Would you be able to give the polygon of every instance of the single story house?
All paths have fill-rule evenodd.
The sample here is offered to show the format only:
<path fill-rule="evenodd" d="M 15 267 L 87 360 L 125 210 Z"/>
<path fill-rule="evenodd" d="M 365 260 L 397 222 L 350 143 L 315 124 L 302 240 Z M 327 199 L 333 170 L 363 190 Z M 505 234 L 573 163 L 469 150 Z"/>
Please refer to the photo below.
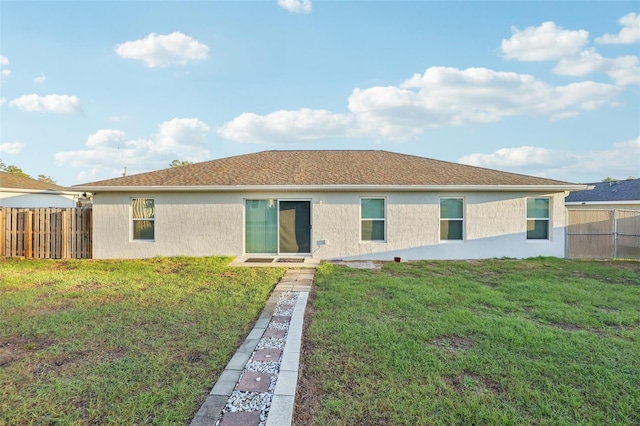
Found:
<path fill-rule="evenodd" d="M 79 197 L 81 197 L 82 191 L 69 190 L 61 186 L 54 184 L 45 182 L 0 171 L 0 207 L 41 208 L 53 207 L 58 208 L 66 208 L 75 207 Z"/>
<path fill-rule="evenodd" d="M 78 185 L 75 190 L 93 193 L 93 257 L 98 258 L 140 258 L 181 255 L 199 256 L 216 255 L 249 256 L 306 256 L 323 259 L 367 260 L 414 259 L 457 259 L 546 256 L 565 257 L 565 198 L 568 191 L 586 189 L 586 185 L 577 185 L 550 179 L 516 174 L 378 150 L 291 150 L 261 152 Z"/>
<path fill-rule="evenodd" d="M 640 178 L 623 180 L 600 182 L 589 184 L 593 189 L 587 190 L 572 191 L 565 199 L 565 203 L 568 209 L 572 210 L 589 209 L 609 209 L 640 210 Z"/>

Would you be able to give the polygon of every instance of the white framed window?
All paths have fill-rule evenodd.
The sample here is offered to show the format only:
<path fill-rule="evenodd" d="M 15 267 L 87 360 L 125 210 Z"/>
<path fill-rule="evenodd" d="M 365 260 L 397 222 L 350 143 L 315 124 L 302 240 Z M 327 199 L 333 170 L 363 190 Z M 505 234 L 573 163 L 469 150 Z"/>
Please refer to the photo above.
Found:
<path fill-rule="evenodd" d="M 460 197 L 442 197 L 440 200 L 440 241 L 456 240 L 460 241 L 464 239 L 464 199 Z"/>
<path fill-rule="evenodd" d="M 132 231 L 132 240 L 137 241 L 154 241 L 155 237 L 155 210 L 154 199 L 146 198 L 132 198 L 131 203 Z"/>
<path fill-rule="evenodd" d="M 550 220 L 550 199 L 546 197 L 542 197 L 540 198 L 527 198 L 527 240 L 549 240 Z"/>
<path fill-rule="evenodd" d="M 384 198 L 361 198 L 361 241 L 367 241 L 382 242 L 386 241 L 386 203 Z"/>

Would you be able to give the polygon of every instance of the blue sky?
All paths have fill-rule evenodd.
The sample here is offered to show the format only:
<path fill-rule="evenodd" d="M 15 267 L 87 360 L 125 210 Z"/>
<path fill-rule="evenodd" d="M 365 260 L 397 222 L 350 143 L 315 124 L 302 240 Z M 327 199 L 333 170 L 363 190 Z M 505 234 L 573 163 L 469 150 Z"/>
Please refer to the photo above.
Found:
<path fill-rule="evenodd" d="M 37 2 L 1 0 L 0 5 L 0 114 L 0 157 L 7 164 L 15 164 L 33 176 L 49 175 L 62 185 L 72 185 L 126 174 L 166 168 L 173 159 L 196 162 L 271 149 L 380 149 L 575 182 L 593 182 L 608 177 L 640 176 L 640 11 L 638 2 L 612 1 L 517 2 L 353 1 L 288 0 L 252 1 Z"/>

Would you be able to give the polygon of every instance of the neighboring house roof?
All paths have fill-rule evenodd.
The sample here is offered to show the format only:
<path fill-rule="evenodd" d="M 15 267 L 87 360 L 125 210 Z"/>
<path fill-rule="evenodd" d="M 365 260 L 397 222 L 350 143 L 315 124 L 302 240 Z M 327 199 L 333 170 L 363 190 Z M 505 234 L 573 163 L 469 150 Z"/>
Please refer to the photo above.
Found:
<path fill-rule="evenodd" d="M 616 203 L 633 202 L 640 203 L 640 179 L 630 179 L 621 181 L 601 182 L 588 184 L 594 188 L 590 190 L 572 191 L 565 199 L 565 203 L 578 203 L 605 202 Z"/>
<path fill-rule="evenodd" d="M 29 178 L 24 177 L 1 171 L 0 172 L 0 188 L 7 189 L 37 191 L 52 191 L 63 192 L 67 190 L 64 187 L 51 183 L 44 182 Z"/>
<path fill-rule="evenodd" d="M 326 150 L 289 150 L 285 151 L 267 151 L 231 157 L 123 177 L 93 182 L 75 186 L 74 188 L 90 191 L 101 190 L 107 191 L 140 189 L 155 190 L 179 190 L 214 189 L 221 190 L 275 188 L 284 189 L 339 189 L 358 188 L 407 190 L 446 186 L 452 188 L 480 187 L 497 189 L 497 187 L 548 187 L 555 190 L 576 189 L 586 189 L 585 185 L 575 185 L 560 181 L 493 170 L 386 151 Z"/>

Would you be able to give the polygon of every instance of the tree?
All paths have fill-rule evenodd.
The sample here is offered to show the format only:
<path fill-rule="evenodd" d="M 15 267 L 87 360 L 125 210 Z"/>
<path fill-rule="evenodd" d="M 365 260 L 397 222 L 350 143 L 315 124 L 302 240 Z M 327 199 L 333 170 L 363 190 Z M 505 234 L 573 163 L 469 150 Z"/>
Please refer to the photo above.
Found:
<path fill-rule="evenodd" d="M 185 166 L 193 163 L 189 161 L 183 161 L 176 159 L 170 163 L 170 167 L 173 168 Z"/>
<path fill-rule="evenodd" d="M 52 184 L 56 184 L 55 180 L 53 180 L 50 176 L 42 175 L 44 174 L 39 174 L 37 180 L 43 182 Z"/>
<path fill-rule="evenodd" d="M 8 173 L 23 177 L 30 178 L 32 177 L 26 173 L 20 168 L 14 165 L 6 165 L 0 158 L 0 170 L 4 171 Z"/>
<path fill-rule="evenodd" d="M 602 182 L 614 182 L 618 181 L 618 179 L 610 177 L 607 177 L 603 179 Z"/>
<path fill-rule="evenodd" d="M 6 165 L 0 158 L 0 170 L 15 175 L 31 179 L 34 179 L 30 175 L 26 173 L 20 168 L 14 165 Z M 37 180 L 42 182 L 54 184 L 56 183 L 54 179 L 49 176 L 44 175 L 39 173 Z"/>

